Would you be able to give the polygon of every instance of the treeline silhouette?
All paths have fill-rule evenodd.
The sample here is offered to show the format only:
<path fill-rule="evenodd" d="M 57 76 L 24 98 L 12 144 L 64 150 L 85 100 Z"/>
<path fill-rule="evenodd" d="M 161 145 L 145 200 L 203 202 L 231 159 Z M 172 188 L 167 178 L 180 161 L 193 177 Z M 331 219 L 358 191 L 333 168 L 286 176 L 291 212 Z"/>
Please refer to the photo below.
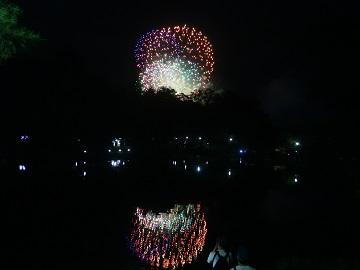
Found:
<path fill-rule="evenodd" d="M 25 56 L 20 59 L 16 58 L 8 62 L 5 66 L 1 66 L 2 87 L 7 99 L 2 100 L 2 114 L 6 116 L 4 120 L 3 137 L 27 134 L 51 140 L 79 137 L 98 142 L 111 139 L 115 136 L 125 136 L 137 139 L 153 137 L 166 140 L 172 136 L 178 136 L 183 134 L 207 136 L 214 139 L 229 135 L 236 136 L 248 144 L 255 145 L 272 143 L 275 135 L 275 130 L 266 114 L 261 110 L 259 101 L 255 99 L 244 99 L 240 97 L 233 91 L 228 90 L 216 91 L 212 89 L 199 90 L 195 96 L 188 98 L 184 95 L 180 98 L 173 89 L 163 89 L 157 92 L 151 90 L 145 93 L 138 90 L 135 85 L 129 86 L 125 83 L 123 88 L 114 87 L 102 76 L 93 72 L 85 63 L 78 53 L 72 50 L 41 48 L 30 55 Z M 134 73 L 134 78 L 128 78 L 135 82 L 136 78 Z"/>

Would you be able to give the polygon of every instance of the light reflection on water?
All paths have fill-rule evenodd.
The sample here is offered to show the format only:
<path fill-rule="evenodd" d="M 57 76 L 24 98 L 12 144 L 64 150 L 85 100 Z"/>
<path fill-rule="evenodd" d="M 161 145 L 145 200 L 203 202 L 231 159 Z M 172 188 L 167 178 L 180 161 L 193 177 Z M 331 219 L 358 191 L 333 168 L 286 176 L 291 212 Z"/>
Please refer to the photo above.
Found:
<path fill-rule="evenodd" d="M 23 163 L 18 165 L 18 170 L 23 175 L 31 174 L 33 172 L 38 172 L 42 174 L 55 175 L 64 172 L 71 173 L 75 178 L 78 174 L 84 179 L 95 178 L 101 175 L 102 181 L 106 181 L 106 177 L 117 177 L 134 178 L 138 176 L 148 176 L 156 181 L 160 181 L 170 177 L 175 179 L 179 177 L 184 181 L 192 182 L 202 180 L 207 181 L 211 179 L 226 180 L 245 180 L 249 178 L 254 179 L 251 181 L 258 181 L 260 177 L 276 177 L 274 184 L 291 185 L 301 184 L 303 178 L 301 170 L 288 168 L 284 165 L 266 166 L 258 165 L 252 161 L 251 162 L 245 157 L 233 157 L 197 155 L 192 156 L 144 157 L 140 158 L 132 157 L 125 157 L 106 160 L 77 160 L 70 163 L 59 164 L 59 162 L 45 159 L 34 166 Z M 264 181 L 264 179 L 259 180 Z"/>
<path fill-rule="evenodd" d="M 131 210 L 136 206 L 151 208 L 156 212 L 166 209 L 175 203 L 194 203 L 201 201 L 205 207 L 210 231 L 206 249 L 212 248 L 211 235 L 219 228 L 225 228 L 234 233 L 236 239 L 249 238 L 266 256 L 270 252 L 276 255 L 287 250 L 288 245 L 300 248 L 295 252 L 302 252 L 304 247 L 311 247 L 315 239 L 317 244 L 314 248 L 317 252 L 329 247 L 325 243 L 332 242 L 334 247 L 338 247 L 338 243 L 344 244 L 344 234 L 351 248 L 352 238 L 360 239 L 357 232 L 359 224 L 351 213 L 358 213 L 351 210 L 347 200 L 336 195 L 310 190 L 300 190 L 304 177 L 301 170 L 292 170 L 284 166 L 266 167 L 248 162 L 245 158 L 240 159 L 196 155 L 189 157 L 143 158 L 113 159 L 95 162 L 91 160 L 70 161 L 68 166 L 61 166 L 44 159 L 44 167 L 47 183 L 58 181 L 74 181 L 63 189 L 41 188 L 47 192 L 40 192 L 38 188 L 26 189 L 17 191 L 27 202 L 36 206 L 31 211 L 31 216 L 38 218 L 28 222 L 32 229 L 36 223 L 38 229 L 37 234 L 39 239 L 49 239 L 51 232 L 47 232 L 43 227 L 56 228 L 59 232 L 65 225 L 69 228 L 61 236 L 68 246 L 74 246 L 74 255 L 80 250 L 95 253 L 112 254 L 118 249 L 120 236 L 129 220 Z M 41 254 L 56 252 L 46 245 L 46 250 L 30 236 L 25 236 L 35 245 L 31 248 Z M 15 169 L 23 176 L 31 175 L 35 167 L 23 162 L 26 170 Z M 20 204 L 15 206 L 9 213 L 28 214 Z M 277 253 L 267 246 L 277 242 L 281 251 Z M 30 177 L 24 181 L 28 186 L 39 179 Z M 85 245 L 90 234 L 96 244 L 89 246 Z M 76 177 L 64 177 L 58 174 L 65 170 Z M 351 228 L 343 229 L 343 220 L 348 220 L 346 226 Z M 16 232 L 23 230 L 22 225 L 17 225 Z M 199 259 L 199 263 L 206 259 L 205 255 Z M 103 232 L 109 232 L 105 241 Z M 332 230 L 330 225 L 340 229 Z M 35 170 L 40 170 L 42 166 L 37 166 Z M 10 220 L 13 215 L 7 214 Z M 24 241 L 19 236 L 18 241 Z M 125 260 L 130 259 L 124 255 Z"/>

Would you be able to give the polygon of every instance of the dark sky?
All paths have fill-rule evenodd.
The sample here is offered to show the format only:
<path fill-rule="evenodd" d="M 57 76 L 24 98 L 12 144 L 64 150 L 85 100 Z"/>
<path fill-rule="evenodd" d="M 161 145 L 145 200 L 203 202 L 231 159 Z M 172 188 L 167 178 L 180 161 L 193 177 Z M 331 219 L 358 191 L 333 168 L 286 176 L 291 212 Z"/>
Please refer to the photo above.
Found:
<path fill-rule="evenodd" d="M 136 72 L 134 50 L 136 43 L 142 35 L 149 31 L 160 27 L 186 24 L 195 28 L 207 36 L 213 46 L 215 63 L 213 77 L 214 87 L 236 92 L 240 97 L 254 97 L 260 100 L 264 111 L 268 114 L 277 126 L 300 126 L 315 125 L 336 119 L 344 119 L 344 125 L 354 122 L 354 113 L 358 111 L 359 99 L 358 69 L 360 57 L 360 27 L 358 10 L 353 2 L 339 1 L 243 1 L 234 3 L 230 1 L 89 1 L 35 0 L 33 1 L 15 1 L 23 10 L 22 23 L 47 39 L 47 46 L 53 50 L 62 50 L 76 56 L 86 68 L 120 90 L 134 86 L 133 76 Z M 69 67 L 75 62 L 69 61 Z"/>

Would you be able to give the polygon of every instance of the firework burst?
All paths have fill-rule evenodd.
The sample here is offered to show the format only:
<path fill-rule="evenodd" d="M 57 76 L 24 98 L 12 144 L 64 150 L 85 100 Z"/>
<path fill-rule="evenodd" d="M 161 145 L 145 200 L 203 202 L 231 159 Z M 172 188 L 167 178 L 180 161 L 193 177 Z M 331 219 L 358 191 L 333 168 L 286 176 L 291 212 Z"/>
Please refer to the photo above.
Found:
<path fill-rule="evenodd" d="M 178 93 L 182 93 L 187 95 L 196 90 L 201 88 L 204 81 L 201 76 L 198 67 L 194 64 L 189 61 L 176 58 L 175 59 L 155 61 L 150 64 L 146 66 L 145 70 L 139 76 L 141 84 L 146 89 L 154 89 L 156 90 L 163 87 L 176 90 Z"/>
<path fill-rule="evenodd" d="M 192 62 L 196 63 L 199 68 L 201 69 L 205 80 L 210 81 L 210 75 L 213 71 L 214 62 L 212 46 L 206 37 L 200 31 L 198 32 L 195 28 L 191 28 L 185 25 L 182 27 L 176 26 L 172 29 L 168 27 L 168 32 L 173 33 L 176 39 L 179 44 L 181 53 L 180 56 L 187 59 Z"/>
<path fill-rule="evenodd" d="M 142 36 L 138 42 L 135 47 L 135 58 L 137 65 L 141 70 L 145 68 L 154 61 L 164 60 L 169 59 L 176 58 L 180 53 L 180 48 L 173 34 L 169 32 L 164 29 L 158 30 L 156 29 L 149 32 Z"/>
<path fill-rule="evenodd" d="M 153 30 L 142 36 L 136 45 L 135 50 L 135 58 L 137 66 L 140 70 L 139 75 L 139 79 L 142 91 L 148 91 L 150 88 L 156 91 L 164 87 L 172 89 L 179 93 L 190 95 L 194 90 L 205 89 L 210 82 L 211 74 L 213 70 L 214 63 L 212 46 L 205 35 L 193 28 L 184 25 Z"/>

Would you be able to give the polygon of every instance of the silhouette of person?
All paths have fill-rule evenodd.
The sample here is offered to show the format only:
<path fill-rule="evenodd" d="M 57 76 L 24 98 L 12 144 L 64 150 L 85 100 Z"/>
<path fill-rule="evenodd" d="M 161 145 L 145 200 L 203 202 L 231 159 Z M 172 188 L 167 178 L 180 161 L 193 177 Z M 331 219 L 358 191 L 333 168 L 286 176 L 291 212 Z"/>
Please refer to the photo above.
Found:
<path fill-rule="evenodd" d="M 219 259 L 219 257 L 214 255 L 218 254 L 217 253 L 218 251 L 219 256 L 225 257 L 228 252 L 229 255 L 227 259 L 229 265 L 232 265 L 233 261 L 233 256 L 231 252 L 232 251 L 228 251 L 228 241 L 227 237 L 223 235 L 219 235 L 217 238 L 216 243 L 213 249 L 209 254 L 207 259 L 207 263 L 212 264 L 211 267 L 214 268 Z"/>
<path fill-rule="evenodd" d="M 239 245 L 237 248 L 237 258 L 238 264 L 234 267 L 233 267 L 229 270 L 256 270 L 256 269 L 248 265 L 249 263 L 249 252 L 247 248 L 243 245 Z"/>

